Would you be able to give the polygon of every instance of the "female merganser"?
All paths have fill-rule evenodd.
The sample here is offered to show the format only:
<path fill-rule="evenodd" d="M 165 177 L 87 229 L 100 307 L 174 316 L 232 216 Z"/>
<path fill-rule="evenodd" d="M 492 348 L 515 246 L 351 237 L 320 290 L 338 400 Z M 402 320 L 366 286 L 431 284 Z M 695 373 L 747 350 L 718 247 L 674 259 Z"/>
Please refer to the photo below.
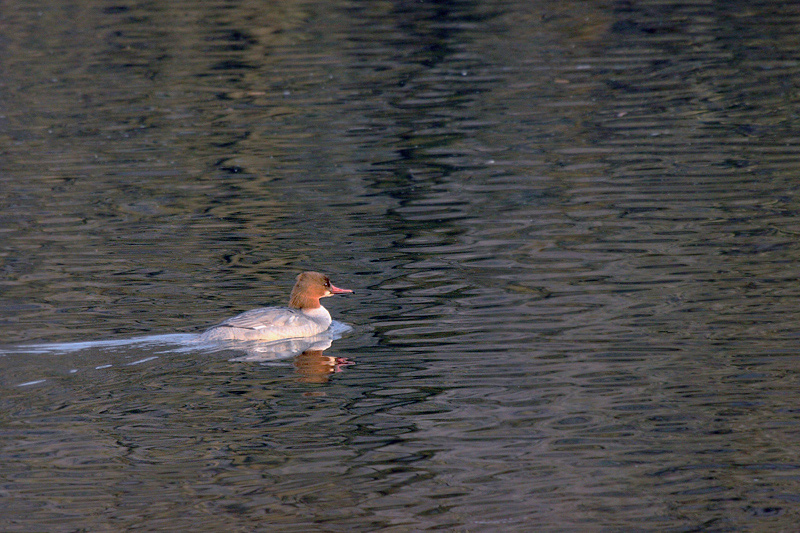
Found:
<path fill-rule="evenodd" d="M 352 293 L 352 290 L 338 288 L 332 285 L 328 277 L 317 272 L 304 272 L 298 275 L 290 296 L 289 307 L 270 307 L 251 310 L 230 318 L 206 331 L 200 337 L 199 341 L 242 340 L 251 340 L 270 341 L 313 336 L 328 329 L 332 321 L 330 314 L 320 303 L 319 299 L 337 294 Z"/>

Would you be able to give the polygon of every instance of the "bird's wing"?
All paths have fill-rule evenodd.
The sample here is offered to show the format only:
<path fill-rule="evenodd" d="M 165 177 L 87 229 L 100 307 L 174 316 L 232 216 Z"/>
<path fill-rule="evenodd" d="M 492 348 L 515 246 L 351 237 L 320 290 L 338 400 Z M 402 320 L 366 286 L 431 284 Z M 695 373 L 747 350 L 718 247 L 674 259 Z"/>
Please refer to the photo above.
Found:
<path fill-rule="evenodd" d="M 245 312 L 224 321 L 218 326 L 223 326 L 257 330 L 269 327 L 282 327 L 294 325 L 303 318 L 301 313 L 297 310 L 287 308 L 273 307 L 256 309 Z"/>

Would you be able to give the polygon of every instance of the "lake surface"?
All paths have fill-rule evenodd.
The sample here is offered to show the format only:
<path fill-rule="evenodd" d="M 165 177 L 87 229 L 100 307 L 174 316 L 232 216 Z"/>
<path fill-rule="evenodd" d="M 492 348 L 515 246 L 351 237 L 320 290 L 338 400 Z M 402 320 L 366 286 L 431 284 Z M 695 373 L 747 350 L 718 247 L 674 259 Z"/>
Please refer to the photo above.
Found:
<path fill-rule="evenodd" d="M 794 531 L 800 518 L 800 413 L 800 7 L 790 2 L 548 1 L 117 2 L 33 2 L 0 6 L 0 531 L 143 531 L 486 531 Z M 321 270 L 355 294 L 325 300 L 339 329 L 320 345 L 203 347 L 192 341 L 205 327 L 249 308 L 284 303 L 298 271 Z"/>

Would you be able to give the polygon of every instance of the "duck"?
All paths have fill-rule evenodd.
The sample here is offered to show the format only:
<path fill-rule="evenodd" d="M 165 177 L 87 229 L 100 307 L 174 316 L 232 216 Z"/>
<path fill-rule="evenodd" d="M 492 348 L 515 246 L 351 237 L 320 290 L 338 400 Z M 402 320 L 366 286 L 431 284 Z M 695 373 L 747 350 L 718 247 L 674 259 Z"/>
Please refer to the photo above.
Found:
<path fill-rule="evenodd" d="M 317 272 L 307 271 L 299 274 L 290 295 L 288 307 L 267 307 L 250 310 L 230 318 L 212 327 L 200 335 L 199 340 L 203 342 L 228 341 L 273 341 L 314 336 L 328 329 L 332 322 L 331 314 L 319 303 L 321 298 L 354 292 L 349 289 L 343 289 L 333 285 L 328 276 Z"/>

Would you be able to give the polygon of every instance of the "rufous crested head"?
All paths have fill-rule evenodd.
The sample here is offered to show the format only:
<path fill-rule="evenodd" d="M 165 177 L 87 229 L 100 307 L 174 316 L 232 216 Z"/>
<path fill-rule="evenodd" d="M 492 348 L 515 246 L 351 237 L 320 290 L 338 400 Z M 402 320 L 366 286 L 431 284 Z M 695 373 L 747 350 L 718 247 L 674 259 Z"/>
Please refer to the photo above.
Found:
<path fill-rule="evenodd" d="M 319 299 L 337 294 L 351 293 L 354 291 L 347 289 L 342 289 L 334 286 L 328 277 L 320 273 L 311 271 L 307 271 L 298 275 L 290 296 L 289 307 L 301 309 L 315 309 L 320 307 Z"/>

